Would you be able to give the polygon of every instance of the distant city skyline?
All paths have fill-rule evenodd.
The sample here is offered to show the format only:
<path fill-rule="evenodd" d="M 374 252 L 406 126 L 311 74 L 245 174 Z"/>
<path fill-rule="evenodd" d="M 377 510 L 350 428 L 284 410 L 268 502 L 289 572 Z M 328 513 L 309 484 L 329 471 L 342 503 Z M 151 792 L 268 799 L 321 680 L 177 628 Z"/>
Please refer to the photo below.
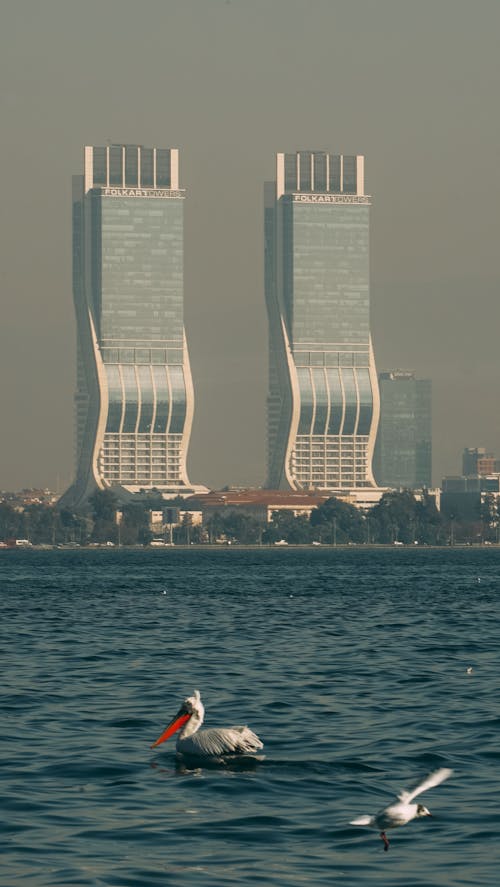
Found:
<path fill-rule="evenodd" d="M 0 358 L 2 435 L 0 489 L 49 486 L 62 492 L 72 479 L 74 458 L 75 320 L 71 296 L 71 175 L 80 168 L 82 145 L 134 144 L 178 146 L 189 194 L 185 209 L 184 316 L 196 401 L 187 465 L 189 480 L 204 478 L 209 486 L 263 484 L 266 476 L 267 324 L 264 291 L 261 183 L 273 178 L 275 151 L 322 147 L 367 157 L 367 192 L 374 196 L 371 223 L 371 329 L 377 368 L 408 367 L 433 383 L 433 483 L 459 470 L 463 447 L 476 445 L 500 454 L 500 425 L 497 408 L 500 365 L 497 330 L 500 326 L 496 148 L 500 139 L 500 119 L 493 113 L 500 87 L 496 40 L 500 27 L 499 0 L 423 0 L 418 5 L 392 0 L 302 0 L 171 0 L 166 4 L 153 0 L 88 0 L 84 5 L 58 0 L 16 2 L 4 0 L 0 38 L 3 180 L 0 218 L 2 317 Z M 468 157 L 480 163 L 485 174 L 474 175 Z"/>

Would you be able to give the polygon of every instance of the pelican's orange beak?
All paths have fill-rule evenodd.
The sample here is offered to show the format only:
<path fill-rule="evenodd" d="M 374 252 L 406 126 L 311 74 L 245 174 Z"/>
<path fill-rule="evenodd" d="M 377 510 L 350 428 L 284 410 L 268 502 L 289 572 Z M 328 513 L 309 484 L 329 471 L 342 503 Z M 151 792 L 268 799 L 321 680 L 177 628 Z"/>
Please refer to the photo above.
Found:
<path fill-rule="evenodd" d="M 188 721 L 191 716 L 191 713 L 185 713 L 176 715 L 157 740 L 151 745 L 151 749 L 153 749 L 165 741 L 183 726 Z"/>

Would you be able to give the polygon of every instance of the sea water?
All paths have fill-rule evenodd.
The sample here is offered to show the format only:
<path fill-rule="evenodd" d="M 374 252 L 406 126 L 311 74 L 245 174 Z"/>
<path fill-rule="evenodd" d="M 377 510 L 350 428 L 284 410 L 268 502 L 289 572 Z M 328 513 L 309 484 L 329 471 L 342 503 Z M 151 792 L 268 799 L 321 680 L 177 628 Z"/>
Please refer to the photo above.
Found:
<path fill-rule="evenodd" d="M 499 627 L 500 551 L 491 549 L 304 549 L 0 551 L 1 768 L 0 879 L 1 887 L 142 887 L 320 885 L 404 887 L 494 887 L 500 880 L 500 631 Z M 265 761 L 230 766 L 187 766 L 175 758 L 175 738 L 153 751 L 149 748 L 192 690 L 199 689 L 206 708 L 206 726 L 249 725 L 264 741 Z M 390 832 L 391 846 L 387 854 L 376 831 L 349 825 L 350 819 L 385 807 L 399 790 L 438 767 L 453 767 L 453 777 L 421 797 L 434 815 Z"/>

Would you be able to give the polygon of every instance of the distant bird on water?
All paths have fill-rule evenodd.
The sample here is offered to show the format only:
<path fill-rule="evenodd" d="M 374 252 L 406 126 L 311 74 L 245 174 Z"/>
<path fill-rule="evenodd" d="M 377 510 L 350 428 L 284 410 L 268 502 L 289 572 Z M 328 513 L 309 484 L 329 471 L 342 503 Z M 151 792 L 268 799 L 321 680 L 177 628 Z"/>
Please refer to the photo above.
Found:
<path fill-rule="evenodd" d="M 447 768 L 441 768 L 428 775 L 425 779 L 409 790 L 402 791 L 398 794 L 396 802 L 384 808 L 374 815 L 368 815 L 362 816 L 350 822 L 349 824 L 372 827 L 380 830 L 380 837 L 384 843 L 384 850 L 388 851 L 390 843 L 386 834 L 387 829 L 405 825 L 415 818 L 425 816 L 433 816 L 423 804 L 411 803 L 414 798 L 433 787 L 438 785 L 452 775 L 453 771 Z"/>
<path fill-rule="evenodd" d="M 176 749 L 178 754 L 211 760 L 215 762 L 222 762 L 227 759 L 244 756 L 253 756 L 259 750 L 263 748 L 263 744 L 257 735 L 246 726 L 233 726 L 225 728 L 213 728 L 199 731 L 204 719 L 204 710 L 199 691 L 195 690 L 194 695 L 185 699 L 176 715 L 151 747 L 155 748 L 165 741 L 176 732 L 180 731 L 176 745 Z"/>

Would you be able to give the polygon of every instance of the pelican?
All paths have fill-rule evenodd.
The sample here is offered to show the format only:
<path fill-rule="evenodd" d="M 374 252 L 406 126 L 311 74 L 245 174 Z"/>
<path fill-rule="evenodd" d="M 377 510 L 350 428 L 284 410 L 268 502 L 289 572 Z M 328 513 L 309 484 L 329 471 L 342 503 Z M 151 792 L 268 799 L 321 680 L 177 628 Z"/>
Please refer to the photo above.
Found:
<path fill-rule="evenodd" d="M 223 761 L 226 757 L 245 756 L 251 755 L 263 748 L 263 744 L 257 735 L 246 726 L 233 726 L 225 728 L 213 728 L 199 731 L 204 719 L 205 710 L 198 690 L 194 690 L 194 695 L 185 699 L 176 715 L 151 747 L 153 749 L 165 741 L 176 732 L 180 731 L 177 738 L 176 749 L 178 754 L 203 758 L 214 761 Z"/>
<path fill-rule="evenodd" d="M 452 775 L 453 771 L 447 768 L 440 768 L 431 773 L 424 779 L 411 789 L 402 791 L 398 794 L 396 802 L 384 808 L 374 815 L 368 815 L 362 816 L 350 822 L 350 824 L 370 827 L 380 829 L 380 836 L 384 843 L 384 850 L 388 851 L 390 843 L 386 834 L 386 829 L 393 828 L 405 825 L 413 819 L 419 817 L 432 815 L 426 807 L 419 803 L 411 803 L 415 797 L 446 780 Z"/>

